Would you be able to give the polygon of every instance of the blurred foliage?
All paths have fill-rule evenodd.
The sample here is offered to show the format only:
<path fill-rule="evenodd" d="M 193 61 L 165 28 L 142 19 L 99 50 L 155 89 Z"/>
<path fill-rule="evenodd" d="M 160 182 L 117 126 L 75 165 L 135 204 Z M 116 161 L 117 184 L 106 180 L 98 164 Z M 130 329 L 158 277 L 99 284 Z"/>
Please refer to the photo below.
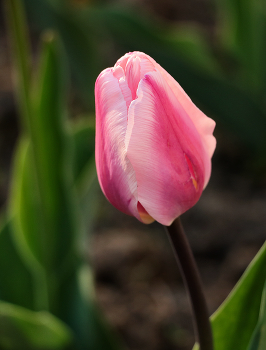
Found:
<path fill-rule="evenodd" d="M 77 122 L 69 118 L 67 111 L 69 91 L 69 70 L 89 114 L 94 111 L 93 100 L 94 82 L 101 69 L 114 64 L 115 60 L 128 51 L 139 50 L 149 54 L 176 78 L 190 96 L 210 115 L 253 150 L 265 166 L 266 133 L 266 90 L 265 46 L 266 22 L 263 1 L 241 0 L 217 1 L 219 35 L 214 49 L 197 27 L 186 25 L 178 29 L 162 28 L 146 18 L 128 9 L 59 0 L 24 0 L 31 23 L 42 32 L 39 64 L 34 75 L 31 68 L 31 53 L 22 2 L 18 0 L 6 1 L 10 36 L 12 40 L 14 65 L 17 75 L 17 84 L 16 88 L 21 117 L 22 132 L 15 154 L 8 211 L 0 228 L 0 349 L 66 349 L 115 350 L 121 347 L 95 305 L 92 272 L 85 258 L 88 231 L 91 227 L 97 204 L 97 190 L 94 156 L 94 124 L 88 115 Z M 266 274 L 266 250 L 265 245 L 245 273 L 234 290 L 212 318 L 216 350 L 262 350 L 265 318 L 265 291 L 261 302 L 261 297 Z"/>
<path fill-rule="evenodd" d="M 121 8 L 108 5 L 101 5 L 66 1 L 32 0 L 24 0 L 31 20 L 37 28 L 42 29 L 52 27 L 60 32 L 71 63 L 73 75 L 89 109 L 93 110 L 93 84 L 100 70 L 113 65 L 116 59 L 126 52 L 131 51 L 142 51 L 150 55 L 168 71 L 178 81 L 188 94 L 205 112 L 216 120 L 218 128 L 221 126 L 231 134 L 235 134 L 246 146 L 252 156 L 265 168 L 266 132 L 266 100 L 265 96 L 266 80 L 265 72 L 266 48 L 266 18 L 263 0 L 254 2 L 250 0 L 217 0 L 216 6 L 218 19 L 215 46 L 211 45 L 202 31 L 195 25 L 186 24 L 174 29 L 168 26 L 162 27 L 144 16 L 125 6 Z M 62 21 L 67 24 L 62 27 Z"/>
<path fill-rule="evenodd" d="M 83 219 L 81 205 L 93 212 L 93 206 L 98 188 L 95 184 L 94 149 L 94 126 L 88 117 L 81 119 L 78 124 L 69 120 L 67 113 L 67 103 L 69 91 L 68 66 L 65 51 L 58 36 L 53 31 L 46 31 L 41 38 L 41 50 L 37 72 L 32 74 L 30 63 L 30 54 L 27 28 L 21 0 L 12 0 L 6 3 L 6 10 L 13 52 L 14 66 L 17 74 L 16 89 L 20 110 L 22 132 L 15 153 L 7 218 L 3 218 L 0 234 L 0 274 L 1 278 L 0 289 L 0 329 L 0 349 L 90 349 L 94 350 L 119 348 L 117 341 L 103 319 L 94 303 L 93 282 L 91 270 L 84 257 L 87 252 L 85 234 L 90 226 L 90 212 Z M 5 271 L 8 263 L 8 273 Z"/>
<path fill-rule="evenodd" d="M 56 350 L 65 349 L 69 349 L 69 346 L 72 340 L 72 334 L 69 328 L 59 320 L 49 313 L 44 311 L 40 312 L 34 312 L 24 308 L 4 302 L 0 302 L 0 343 L 1 349 L 41 350 L 45 350 L 52 349 Z"/>

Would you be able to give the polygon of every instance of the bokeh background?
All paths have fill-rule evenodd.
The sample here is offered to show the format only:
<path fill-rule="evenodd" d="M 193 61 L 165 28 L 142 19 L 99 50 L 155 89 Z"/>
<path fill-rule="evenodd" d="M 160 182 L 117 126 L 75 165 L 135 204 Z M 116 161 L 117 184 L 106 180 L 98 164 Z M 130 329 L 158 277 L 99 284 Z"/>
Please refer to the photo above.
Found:
<path fill-rule="evenodd" d="M 47 0 L 24 0 L 27 11 L 32 49 L 33 68 L 39 48 L 38 43 L 41 32 L 47 29 L 55 29 L 61 37 L 71 73 L 71 88 L 68 101 L 69 117 L 77 123 L 84 118 L 94 121 L 94 82 L 101 70 L 109 66 L 113 66 L 117 59 L 127 52 L 137 50 L 149 54 L 173 76 L 203 111 L 217 122 L 215 133 L 217 140 L 217 149 L 214 155 L 212 177 L 198 204 L 183 216 L 183 222 L 202 276 L 210 313 L 214 312 L 231 290 L 264 241 L 266 232 L 266 64 L 266 18 L 260 2 L 228 0 L 129 0 L 125 1 Z M 194 344 L 193 330 L 188 299 L 169 244 L 162 227 L 157 224 L 143 225 L 133 218 L 125 216 L 110 205 L 100 192 L 96 177 L 92 183 L 93 205 L 88 216 L 87 233 L 89 237 L 88 247 L 84 247 L 88 261 L 93 265 L 97 301 L 105 316 L 129 350 L 189 350 Z M 11 60 L 3 10 L 1 5 L 0 21 L 0 204 L 3 212 L 7 206 L 14 149 L 20 133 L 20 127 L 13 86 Z"/>

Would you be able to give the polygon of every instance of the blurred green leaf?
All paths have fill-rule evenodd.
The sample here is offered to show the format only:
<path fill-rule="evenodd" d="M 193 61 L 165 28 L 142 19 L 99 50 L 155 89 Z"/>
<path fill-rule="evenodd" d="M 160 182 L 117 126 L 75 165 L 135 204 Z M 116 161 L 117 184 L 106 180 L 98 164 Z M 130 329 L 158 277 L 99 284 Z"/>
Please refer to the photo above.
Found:
<path fill-rule="evenodd" d="M 34 309 L 40 310 L 48 308 L 48 293 L 45 272 L 39 261 L 38 256 L 42 253 L 41 240 L 45 233 L 45 228 L 40 205 L 40 199 L 36 179 L 36 175 L 31 156 L 29 140 L 26 138 L 21 138 L 16 151 L 14 161 L 9 209 L 9 213 L 12 226 L 13 235 L 21 257 L 25 262 L 32 274 L 34 282 L 34 300 L 33 298 Z"/>
<path fill-rule="evenodd" d="M 266 349 L 266 283 L 265 283 L 261 301 L 261 305 L 260 312 L 259 320 L 257 326 L 254 331 L 251 341 L 249 345 L 248 350 L 262 350 Z"/>
<path fill-rule="evenodd" d="M 95 81 L 100 70 L 98 52 L 96 48 L 97 40 L 94 32 L 89 23 L 87 23 L 86 29 L 82 26 L 77 15 L 78 8 L 67 6 L 70 4 L 65 1 L 60 1 L 58 5 L 55 1 L 43 0 L 24 0 L 30 19 L 32 20 L 37 28 L 42 30 L 53 29 L 59 33 L 66 50 L 75 81 L 83 98 L 83 102 L 92 110 L 94 109 L 94 93 L 93 95 Z"/>
<path fill-rule="evenodd" d="M 37 185 L 35 169 L 33 165 L 32 156 L 29 146 L 29 140 L 23 137 L 18 144 L 14 160 L 13 175 L 10 200 L 10 214 L 12 221 L 15 237 L 18 241 L 19 247 L 22 251 L 22 255 L 30 266 L 37 266 L 43 258 L 38 258 L 42 252 L 41 243 L 40 241 L 45 233 L 45 229 L 42 214 L 41 216 L 40 198 Z"/>
<path fill-rule="evenodd" d="M 95 126 L 86 119 L 79 122 L 71 127 L 74 146 L 74 173 L 75 187 L 77 191 L 82 222 L 84 227 L 84 234 L 80 241 L 80 250 L 84 252 L 84 247 L 87 247 L 88 243 L 87 233 L 91 231 L 94 219 L 98 209 L 99 186 L 96 174 L 95 161 Z"/>
<path fill-rule="evenodd" d="M 246 350 L 258 321 L 262 293 L 266 276 L 266 242 L 251 263 L 233 290 L 224 302 L 215 313 L 211 316 L 215 350 Z"/>
<path fill-rule="evenodd" d="M 61 317 L 71 328 L 75 336 L 75 349 L 84 350 L 117 350 L 121 349 L 120 344 L 109 325 L 107 323 L 96 305 L 94 291 L 94 280 L 91 267 L 79 262 L 60 286 L 60 292 L 61 298 L 60 302 L 61 312 Z"/>
<path fill-rule="evenodd" d="M 29 270 L 20 256 L 14 243 L 12 236 L 13 234 L 10 222 L 2 219 L 0 231 L 0 299 L 9 302 L 33 309 L 33 279 Z"/>
<path fill-rule="evenodd" d="M 257 95 L 259 99 L 264 98 L 261 92 L 265 92 L 266 84 L 266 70 L 265 66 L 266 54 L 266 43 L 265 39 L 266 31 L 266 21 L 265 0 L 260 0 L 256 1 L 250 0 L 217 0 L 218 20 L 218 32 L 220 36 L 223 49 L 234 55 L 238 59 L 241 72 L 239 79 L 239 86 L 246 85 L 247 90 Z M 258 99 L 258 103 L 262 102 Z"/>
<path fill-rule="evenodd" d="M 85 336 L 83 336 L 83 339 L 86 339 L 86 349 L 91 350 L 118 350 L 123 348 L 112 330 L 103 317 L 96 304 L 94 298 L 94 290 L 93 277 L 91 269 L 88 265 L 82 265 L 78 272 L 78 285 L 77 283 L 78 290 L 76 302 L 76 310 L 79 310 L 80 318 L 85 318 L 87 322 L 87 328 L 82 327 L 85 332 Z"/>
<path fill-rule="evenodd" d="M 91 161 L 94 161 L 95 143 L 95 126 L 88 118 L 84 118 L 77 123 L 71 123 L 70 128 L 72 132 L 73 141 L 74 147 L 74 178 L 75 182 L 79 182 L 81 177 L 83 173 L 86 169 Z"/>
<path fill-rule="evenodd" d="M 66 11 L 62 6 L 60 11 L 58 6 L 53 6 L 46 0 L 41 0 L 40 4 L 31 0 L 25 0 L 32 15 L 31 17 L 43 27 L 52 26 L 56 27 L 62 35 L 72 41 L 72 46 L 64 41 L 68 55 L 78 68 L 82 77 L 87 81 L 91 81 L 91 87 L 83 85 L 86 91 L 92 93 L 92 80 L 95 79 L 100 70 L 98 66 L 102 68 L 113 65 L 115 58 L 113 58 L 116 51 L 120 52 L 119 56 L 130 51 L 142 51 L 150 55 L 170 73 L 180 84 L 192 99 L 206 114 L 214 117 L 218 124 L 222 125 L 236 135 L 253 150 L 263 155 L 266 149 L 266 118 L 265 105 L 262 90 L 261 97 L 250 90 L 250 83 L 247 87 L 242 80 L 235 80 L 231 71 L 229 77 L 220 78 L 220 71 L 208 45 L 201 34 L 191 27 L 179 31 L 162 28 L 143 16 L 131 11 L 111 6 L 90 6 L 72 7 L 73 16 L 69 16 Z M 54 13 L 58 10 L 63 19 L 71 18 L 81 30 L 89 35 L 92 31 L 98 44 L 93 48 L 99 58 L 97 64 L 87 58 L 91 53 L 84 54 L 80 50 L 88 45 L 85 39 L 80 41 L 65 34 L 63 29 L 55 24 L 59 21 Z M 40 6 L 44 6 L 49 13 L 41 16 Z M 261 71 L 258 75 L 266 86 L 266 79 Z M 102 51 L 102 45 L 109 45 L 108 54 Z M 266 73 L 265 58 L 261 64 Z M 265 51 L 262 46 L 260 52 Z M 266 45 L 265 39 L 262 45 Z M 261 53 L 259 57 L 264 57 Z"/>
<path fill-rule="evenodd" d="M 201 28 L 198 26 L 190 24 L 182 24 L 184 25 L 179 25 L 175 31 L 169 31 L 168 35 L 166 35 L 166 39 L 169 43 L 173 50 L 175 50 L 177 55 L 184 59 L 194 67 L 199 69 L 207 74 L 211 74 L 221 76 L 221 68 L 220 68 L 217 60 L 214 56 Z"/>
<path fill-rule="evenodd" d="M 225 126 L 230 132 L 234 133 L 250 147 L 264 156 L 266 148 L 266 114 L 259 104 L 256 103 L 251 95 L 231 83 L 231 82 L 209 74 L 205 74 L 189 64 L 177 54 L 177 50 L 162 33 L 159 35 L 157 30 L 150 26 L 148 21 L 145 22 L 140 16 L 120 10 L 105 8 L 101 10 L 91 10 L 91 16 L 102 25 L 113 38 L 116 43 L 120 45 L 122 52 L 128 52 L 136 50 L 143 51 L 151 56 L 176 79 L 192 99 L 206 114 L 214 117 L 218 124 Z"/>
<path fill-rule="evenodd" d="M 64 262 L 72 247 L 74 233 L 76 228 L 73 216 L 70 190 L 72 182 L 72 155 L 71 145 L 65 127 L 67 88 L 67 71 L 63 53 L 60 43 L 55 34 L 51 32 L 47 32 L 43 38 L 43 46 L 39 74 L 34 91 L 34 113 L 31 120 L 31 139 L 29 152 L 33 162 L 33 177 L 35 175 L 40 201 L 39 205 L 43 223 L 44 235 L 37 231 L 31 234 L 39 238 L 39 246 L 34 252 L 35 256 L 46 269 L 51 269 L 60 268 Z"/>
<path fill-rule="evenodd" d="M 13 173 L 10 207 L 10 213 L 14 226 L 14 230 L 23 257 L 34 274 L 37 291 L 36 309 L 48 308 L 56 314 L 58 307 L 58 284 L 74 258 L 77 224 L 75 214 L 75 205 L 72 174 L 73 164 L 73 155 L 71 147 L 71 140 L 66 131 L 65 114 L 66 102 L 67 72 L 58 40 L 50 31 L 44 38 L 39 77 L 35 87 L 34 94 L 33 114 L 30 120 L 30 139 L 22 138 L 18 146 Z"/>
<path fill-rule="evenodd" d="M 26 16 L 23 4 L 21 0 L 4 1 L 6 11 L 7 27 L 9 31 L 9 35 L 12 51 L 11 50 L 14 67 L 16 74 L 15 86 L 21 117 L 21 124 L 24 128 L 24 132 L 27 129 L 31 112 L 30 95 L 30 64 L 31 60 L 29 44 L 28 28 L 26 22 Z"/>
<path fill-rule="evenodd" d="M 72 341 L 72 334 L 70 329 L 62 322 L 47 312 L 34 312 L 18 306 L 3 302 L 0 302 L 0 345 L 1 349 L 6 350 L 59 350 L 68 349 Z"/>

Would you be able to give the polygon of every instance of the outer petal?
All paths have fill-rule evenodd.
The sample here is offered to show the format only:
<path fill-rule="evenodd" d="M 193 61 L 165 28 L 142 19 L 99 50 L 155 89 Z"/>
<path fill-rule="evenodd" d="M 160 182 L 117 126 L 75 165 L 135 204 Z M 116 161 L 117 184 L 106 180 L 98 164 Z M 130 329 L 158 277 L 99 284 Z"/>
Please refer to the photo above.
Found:
<path fill-rule="evenodd" d="M 129 65 L 132 58 L 136 59 L 137 56 L 140 60 L 140 65 L 144 74 L 140 77 L 141 80 L 145 74 L 152 70 L 156 70 L 161 73 L 161 74 L 173 92 L 175 96 L 193 122 L 201 137 L 201 140 L 206 151 L 209 159 L 206 159 L 205 164 L 205 173 L 204 188 L 205 188 L 209 180 L 211 172 L 211 164 L 210 160 L 212 156 L 216 146 L 216 140 L 213 135 L 213 131 L 215 127 L 215 123 L 212 119 L 207 117 L 202 111 L 198 109 L 175 79 L 152 58 L 144 53 L 135 51 L 135 52 L 129 53 L 123 56 L 118 62 L 124 62 L 120 64 L 122 64 L 124 69 Z M 147 62 L 151 62 L 148 64 Z"/>
<path fill-rule="evenodd" d="M 204 185 L 205 171 L 204 163 L 206 156 L 206 152 L 202 144 L 200 135 L 192 121 L 159 72 L 152 72 L 145 75 L 144 79 L 140 82 L 137 94 L 138 98 L 132 102 L 129 108 L 129 116 L 126 137 L 126 145 L 128 157 L 135 171 L 138 185 L 138 197 L 141 204 L 154 219 L 165 225 L 170 225 L 173 220 L 194 205 L 200 197 Z"/>
<path fill-rule="evenodd" d="M 96 106 L 96 166 L 100 185 L 107 199 L 118 209 L 127 214 L 136 216 L 141 221 L 137 208 L 137 185 L 135 173 L 130 162 L 127 157 L 124 142 L 127 125 L 127 111 L 131 94 L 124 82 L 124 78 L 119 70 L 114 72 L 110 68 L 103 71 L 99 76 L 96 82 L 95 88 Z"/>
<path fill-rule="evenodd" d="M 161 74 L 171 89 L 178 100 L 193 122 L 195 126 L 201 137 L 202 142 L 205 149 L 207 153 L 209 158 L 211 158 L 214 152 L 216 145 L 216 140 L 213 134 L 214 129 L 216 124 L 212 119 L 208 117 L 194 104 L 186 93 L 174 78 L 152 58 L 148 56 L 150 60 Z M 204 188 L 205 188 L 209 180 L 211 172 L 211 163 L 209 162 L 205 164 L 205 177 Z"/>

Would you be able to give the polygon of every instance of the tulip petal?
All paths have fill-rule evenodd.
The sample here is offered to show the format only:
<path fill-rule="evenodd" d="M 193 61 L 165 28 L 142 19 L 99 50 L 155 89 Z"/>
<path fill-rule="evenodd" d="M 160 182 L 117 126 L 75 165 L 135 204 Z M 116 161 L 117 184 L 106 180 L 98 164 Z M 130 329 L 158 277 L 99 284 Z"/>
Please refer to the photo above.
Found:
<path fill-rule="evenodd" d="M 96 149 L 95 153 L 96 159 L 96 166 L 100 185 L 105 195 L 112 204 L 118 209 L 127 214 L 136 216 L 141 221 L 137 208 L 138 201 L 137 198 L 137 184 L 134 170 L 126 154 L 125 145 L 124 141 L 127 127 L 127 113 L 129 102 L 130 91 L 127 91 L 128 88 L 125 83 L 125 79 L 121 73 L 122 69 L 115 72 L 110 68 L 103 71 L 99 76 L 95 85 L 96 109 Z"/>
<path fill-rule="evenodd" d="M 127 81 L 129 87 L 131 91 L 133 100 L 136 99 L 136 94 L 138 86 L 140 80 L 144 78 L 144 76 L 146 73 L 154 71 L 154 66 L 145 56 L 145 55 L 142 56 L 137 53 L 136 54 L 132 54 L 132 55 L 127 61 L 127 63 L 125 69 L 125 74 Z"/>
<path fill-rule="evenodd" d="M 199 109 L 196 106 L 182 88 L 172 76 L 160 66 L 157 64 L 158 71 L 162 74 L 163 78 L 170 88 L 173 93 L 189 116 L 196 128 L 200 136 L 202 144 L 205 149 L 206 153 L 204 164 L 205 172 L 204 188 L 206 187 L 209 181 L 211 173 L 211 164 L 210 160 L 212 156 L 216 146 L 216 140 L 213 134 L 214 129 L 216 124 L 212 119 L 208 117 Z"/>
<path fill-rule="evenodd" d="M 131 56 L 134 55 L 141 57 L 142 61 L 150 61 L 150 65 L 152 65 L 163 77 L 168 84 L 171 89 L 178 100 L 192 120 L 201 137 L 202 142 L 205 149 L 210 159 L 214 152 L 216 145 L 216 140 L 213 134 L 214 129 L 216 124 L 212 119 L 207 117 L 202 111 L 198 109 L 196 105 L 194 104 L 186 93 L 174 78 L 163 68 L 151 57 L 141 52 L 134 52 L 125 55 L 121 59 L 128 61 Z M 209 180 L 211 173 L 211 162 L 205 162 L 205 177 L 204 188 L 205 188 Z"/>
<path fill-rule="evenodd" d="M 170 225 L 174 219 L 194 205 L 200 197 L 204 186 L 206 153 L 199 134 L 194 124 L 159 72 L 152 72 L 146 74 L 139 84 L 137 92 L 137 99 L 131 103 L 128 113 L 128 124 L 125 141 L 127 155 L 135 171 L 138 185 L 138 200 L 150 216 L 164 225 Z"/>
<path fill-rule="evenodd" d="M 200 135 L 205 148 L 208 153 L 209 157 L 211 158 L 214 152 L 216 145 L 216 140 L 213 134 L 214 129 L 216 124 L 212 119 L 208 117 L 192 102 L 190 98 L 176 80 L 163 68 L 150 57 L 149 57 L 151 61 L 155 64 L 156 69 L 161 73 L 164 79 L 165 79 L 182 106 L 192 120 Z"/>

